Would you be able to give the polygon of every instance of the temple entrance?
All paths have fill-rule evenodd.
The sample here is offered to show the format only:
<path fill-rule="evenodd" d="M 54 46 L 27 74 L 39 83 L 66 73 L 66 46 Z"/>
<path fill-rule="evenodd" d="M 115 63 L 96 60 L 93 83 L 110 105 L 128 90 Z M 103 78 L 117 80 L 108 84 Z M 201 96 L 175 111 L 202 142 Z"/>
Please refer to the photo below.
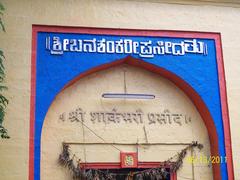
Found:
<path fill-rule="evenodd" d="M 127 168 L 125 169 L 114 169 L 106 170 L 102 169 L 101 172 L 111 174 L 116 174 L 115 178 L 117 179 L 115 180 L 144 180 L 151 180 L 154 178 L 150 175 L 148 174 L 143 172 L 147 172 L 145 171 L 150 169 L 138 168 L 133 168 L 129 169 Z M 169 172 L 165 174 L 167 175 L 156 175 L 157 178 L 162 180 L 170 180 L 170 172 L 168 171 Z"/>
<path fill-rule="evenodd" d="M 165 162 L 180 152 L 194 141 L 203 144 L 204 148 L 201 150 L 188 151 L 181 167 L 177 173 L 177 179 L 203 179 L 208 180 L 213 179 L 211 163 L 201 162 L 200 158 L 210 157 L 210 147 L 208 134 L 204 123 L 195 107 L 185 94 L 169 81 L 163 78 L 158 75 L 145 70 L 127 65 L 120 65 L 90 75 L 81 79 L 60 93 L 56 98 L 49 109 L 45 119 L 42 131 L 41 144 L 41 180 L 48 180 L 54 179 L 65 180 L 71 180 L 72 176 L 68 169 L 59 165 L 58 158 L 62 148 L 63 143 L 69 146 L 70 159 L 74 160 L 74 163 L 89 164 L 88 168 L 93 170 L 100 169 L 105 172 L 109 172 L 123 174 L 124 177 L 149 168 L 142 168 L 140 164 L 145 163 L 155 164 L 159 162 Z M 135 153 L 137 157 L 136 168 L 120 168 L 120 152 L 130 152 Z M 138 98 L 121 97 L 116 98 L 116 94 L 119 95 L 133 94 L 138 96 Z M 105 163 L 110 165 L 106 168 L 102 168 L 98 166 Z M 170 172 L 165 179 L 173 179 Z M 195 157 L 195 162 L 188 160 Z M 142 98 L 142 95 L 147 95 L 147 98 Z M 130 178 L 136 178 L 136 174 Z M 124 178 L 119 176 L 119 179 Z"/>

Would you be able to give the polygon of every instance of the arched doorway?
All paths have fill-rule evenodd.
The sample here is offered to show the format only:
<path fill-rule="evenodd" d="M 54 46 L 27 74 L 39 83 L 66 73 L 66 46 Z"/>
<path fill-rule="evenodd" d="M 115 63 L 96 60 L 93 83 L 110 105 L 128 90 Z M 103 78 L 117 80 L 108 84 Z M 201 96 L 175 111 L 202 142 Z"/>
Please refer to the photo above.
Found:
<path fill-rule="evenodd" d="M 115 163 L 119 162 L 119 150 L 127 152 L 130 151 L 138 152 L 138 160 L 141 162 L 163 162 L 183 148 L 185 143 L 190 143 L 193 141 L 197 141 L 203 144 L 205 148 L 200 152 L 197 151 L 191 152 L 198 157 L 206 157 L 210 155 L 210 146 L 208 133 L 203 121 L 196 108 L 185 94 L 176 86 L 168 80 L 163 78 L 157 74 L 135 67 L 124 64 L 94 73 L 79 80 L 63 91 L 58 95 L 49 109 L 43 125 L 41 144 L 41 179 L 71 179 L 71 177 L 65 169 L 57 165 L 57 160 L 61 150 L 62 142 L 67 142 L 71 144 L 71 151 L 84 162 L 91 163 Z M 183 167 L 178 171 L 178 179 L 195 177 L 197 179 L 212 179 L 212 168 L 208 164 L 198 163 L 194 164 L 184 161 Z M 112 112 L 131 113 L 141 112 L 143 115 L 142 121 L 129 121 L 121 120 L 121 122 L 106 121 L 94 119 L 90 113 L 105 112 Z M 108 92 L 121 93 L 125 91 L 132 93 L 141 93 L 154 94 L 156 98 L 151 100 L 102 99 L 102 94 Z M 158 120 L 152 119 L 153 114 L 159 114 L 163 113 L 171 115 L 176 114 L 180 114 L 185 118 L 178 121 L 169 121 L 160 123 Z M 82 111 L 85 117 L 84 122 L 87 125 L 83 127 L 82 123 L 68 116 L 77 111 Z M 112 143 L 119 143 L 114 147 Z"/>

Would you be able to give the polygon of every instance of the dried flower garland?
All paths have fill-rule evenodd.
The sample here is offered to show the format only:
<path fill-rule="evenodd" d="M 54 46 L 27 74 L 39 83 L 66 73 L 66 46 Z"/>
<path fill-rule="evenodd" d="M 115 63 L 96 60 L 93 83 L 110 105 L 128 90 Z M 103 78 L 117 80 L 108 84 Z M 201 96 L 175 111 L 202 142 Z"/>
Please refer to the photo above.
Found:
<path fill-rule="evenodd" d="M 125 176 L 125 180 L 141 180 L 145 179 L 158 180 L 166 179 L 169 174 L 170 173 L 175 172 L 180 169 L 183 163 L 183 159 L 184 159 L 187 153 L 187 151 L 197 148 L 200 150 L 203 148 L 203 145 L 197 142 L 192 142 L 192 143 L 178 153 L 174 156 L 170 158 L 158 167 L 157 168 L 153 168 L 140 171 L 132 172 L 126 175 L 126 174 L 113 173 L 96 169 L 85 169 L 81 167 L 80 159 L 76 162 L 74 162 L 75 155 L 71 158 L 70 159 L 69 145 L 63 143 L 63 148 L 62 152 L 59 156 L 59 163 L 60 165 L 68 168 L 71 172 L 74 180 L 117 180 L 118 175 L 119 176 Z"/>

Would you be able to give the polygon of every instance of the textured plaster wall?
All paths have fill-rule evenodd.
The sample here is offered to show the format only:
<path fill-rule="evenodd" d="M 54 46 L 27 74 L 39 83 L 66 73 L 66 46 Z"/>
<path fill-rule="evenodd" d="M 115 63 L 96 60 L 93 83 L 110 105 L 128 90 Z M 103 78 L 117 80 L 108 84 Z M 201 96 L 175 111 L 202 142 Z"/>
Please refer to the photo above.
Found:
<path fill-rule="evenodd" d="M 240 70 L 238 54 L 240 47 L 240 25 L 239 20 L 240 16 L 240 12 L 239 8 L 204 5 L 182 5 L 161 3 L 161 1 L 144 1 L 98 0 L 50 0 L 52 1 L 44 0 L 39 1 L 29 0 L 3 0 L 2 2 L 6 8 L 4 19 L 7 32 L 0 34 L 0 47 L 4 50 L 6 58 L 6 69 L 7 75 L 6 82 L 9 88 L 6 94 L 10 101 L 7 111 L 6 119 L 4 125 L 8 128 L 11 139 L 0 141 L 0 154 L 1 158 L 0 169 L 0 179 L 7 180 L 19 179 L 24 180 L 28 178 L 28 158 L 29 126 L 30 104 L 30 82 L 31 42 L 31 32 L 32 24 L 73 26 L 101 27 L 116 28 L 150 29 L 195 31 L 220 32 L 222 36 L 223 49 L 227 88 L 233 150 L 234 167 L 236 179 L 240 179 L 240 143 L 239 134 L 240 120 L 239 122 L 240 113 L 239 109 L 240 103 L 240 83 L 239 78 Z"/>
<path fill-rule="evenodd" d="M 56 163 L 61 150 L 62 142 L 73 142 L 86 143 L 93 142 L 104 143 L 101 139 L 91 132 L 88 128 L 102 138 L 107 142 L 130 143 L 190 143 L 193 141 L 197 141 L 203 144 L 204 148 L 202 151 L 194 150 L 194 154 L 199 157 L 210 156 L 210 151 L 208 135 L 206 128 L 199 114 L 194 106 L 185 94 L 169 81 L 157 75 L 141 69 L 128 66 L 119 66 L 90 75 L 80 80 L 76 83 L 59 94 L 49 109 L 44 122 L 41 141 L 42 148 L 41 159 L 41 179 L 46 180 L 65 179 L 72 179 L 67 172 Z M 151 145 L 147 146 L 123 145 L 116 145 L 118 150 L 108 145 L 79 145 L 70 145 L 71 152 L 71 156 L 74 154 L 84 162 L 119 162 L 119 150 L 126 152 L 138 152 L 139 161 L 150 162 L 162 162 L 173 156 L 186 146 L 180 145 Z M 112 108 L 120 112 L 135 112 L 140 108 L 142 112 L 142 124 L 137 118 L 138 124 L 135 121 L 126 123 L 123 119 L 120 123 L 109 122 L 105 117 L 106 124 L 101 120 L 100 124 L 98 120 L 92 121 L 89 112 L 112 112 Z M 178 179 L 184 179 L 184 177 L 208 180 L 212 179 L 212 172 L 211 167 L 206 163 L 194 163 L 193 168 L 188 158 L 186 158 L 182 169 L 178 173 Z M 171 118 L 170 123 L 160 125 L 158 122 L 151 124 L 147 117 L 147 113 L 163 113 L 166 109 L 171 114 L 182 114 L 191 117 L 191 122 L 186 123 L 181 119 L 181 126 Z M 128 93 L 140 93 L 153 94 L 157 97 L 152 100 L 141 100 L 107 99 L 101 97 L 102 94 L 108 92 L 123 93 L 125 86 Z M 67 119 L 68 114 L 77 108 L 81 108 L 85 113 L 84 126 L 79 122 Z M 66 118 L 63 122 L 59 117 L 62 114 Z M 124 86 L 124 71 L 126 82 Z M 191 173 L 194 167 L 194 175 Z M 188 152 L 189 157 L 192 152 Z"/>

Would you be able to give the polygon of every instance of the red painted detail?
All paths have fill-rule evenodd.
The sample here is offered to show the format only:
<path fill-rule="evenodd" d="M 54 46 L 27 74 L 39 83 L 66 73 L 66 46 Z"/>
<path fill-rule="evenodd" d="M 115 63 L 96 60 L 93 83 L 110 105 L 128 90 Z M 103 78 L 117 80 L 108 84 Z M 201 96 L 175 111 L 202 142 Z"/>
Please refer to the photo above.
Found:
<path fill-rule="evenodd" d="M 233 163 L 232 158 L 231 137 L 227 101 L 226 84 L 224 72 L 223 58 L 221 44 L 221 38 L 219 33 L 199 32 L 177 31 L 151 30 L 120 29 L 95 28 L 75 27 L 47 26 L 34 25 L 33 24 L 32 43 L 31 87 L 30 131 L 29 144 L 29 180 L 34 180 L 34 136 L 35 114 L 36 69 L 36 40 L 38 32 L 50 32 L 73 33 L 98 34 L 114 35 L 137 36 L 150 36 L 184 38 L 196 38 L 215 39 L 216 49 L 219 81 L 222 111 L 223 124 L 224 128 L 224 137 L 227 160 L 228 180 L 234 180 Z M 157 73 L 170 80 L 186 93 L 193 102 L 200 114 L 205 124 L 209 134 L 211 149 L 211 155 L 215 156 L 219 155 L 218 148 L 218 140 L 215 126 L 212 118 L 207 108 L 199 95 L 184 81 L 172 73 L 166 70 L 140 60 L 138 60 L 128 57 L 129 58 L 122 59 L 109 64 L 105 64 L 90 70 L 81 74 L 75 79 L 66 85 L 64 89 L 83 77 L 92 73 L 111 67 L 124 63 L 140 67 L 151 71 Z M 213 174 L 215 180 L 221 179 L 220 167 L 219 164 L 213 164 Z"/>
<path fill-rule="evenodd" d="M 135 152 L 120 152 L 121 168 L 136 168 L 138 166 L 138 162 L 137 153 Z"/>
<path fill-rule="evenodd" d="M 171 173 L 171 180 L 177 180 L 177 173 L 175 172 L 176 173 Z"/>
<path fill-rule="evenodd" d="M 215 40 L 217 56 L 217 60 L 219 79 L 220 94 L 222 111 L 222 115 L 224 132 L 225 148 L 227 160 L 228 179 L 230 180 L 234 180 L 233 160 L 232 155 L 232 151 L 231 134 L 229 117 L 228 110 L 228 103 L 227 96 L 226 83 L 224 67 L 223 58 L 222 48 L 221 41 L 221 36 L 219 35 Z"/>
<path fill-rule="evenodd" d="M 103 162 L 105 163 L 101 162 L 90 162 L 86 163 L 81 163 L 81 166 L 85 168 L 86 169 L 121 169 L 121 162 Z M 164 167 L 169 168 L 169 164 L 167 164 L 163 162 L 142 162 L 140 161 L 138 162 L 136 167 L 139 168 L 151 168 Z"/>
<path fill-rule="evenodd" d="M 37 25 L 33 25 L 33 28 L 40 32 L 70 33 L 79 33 L 90 34 L 94 34 L 99 35 L 97 34 L 106 35 L 114 35 L 135 36 L 141 36 L 162 37 L 166 37 L 185 38 L 196 38 L 213 39 L 217 38 L 218 34 L 214 32 L 210 32 L 184 31 L 162 30 L 156 30 L 126 29 L 103 28 L 87 27 L 75 27 L 57 26 Z"/>
<path fill-rule="evenodd" d="M 121 169 L 121 163 L 119 162 L 103 162 L 105 163 L 101 162 L 89 162 L 87 163 L 81 163 L 81 167 L 84 167 L 86 169 Z M 169 164 L 167 164 L 163 162 L 144 162 L 138 161 L 137 166 L 137 168 L 151 168 L 164 167 L 169 168 Z"/>
<path fill-rule="evenodd" d="M 122 64 L 125 62 L 125 59 L 119 59 L 121 60 L 114 61 L 114 62 L 101 65 L 89 70 L 82 73 L 74 79 L 64 86 L 64 87 L 61 91 L 65 90 L 68 87 L 72 85 L 80 79 L 86 76 L 99 71 L 110 68 L 110 67 L 114 67 Z"/>
<path fill-rule="evenodd" d="M 36 53 L 37 35 L 37 29 L 35 28 L 33 28 L 32 35 L 32 45 L 31 64 L 31 86 L 30 107 L 31 108 L 30 113 L 30 121 L 29 140 L 29 180 L 34 180 L 34 140 L 35 122 L 35 105 L 36 87 Z"/>

